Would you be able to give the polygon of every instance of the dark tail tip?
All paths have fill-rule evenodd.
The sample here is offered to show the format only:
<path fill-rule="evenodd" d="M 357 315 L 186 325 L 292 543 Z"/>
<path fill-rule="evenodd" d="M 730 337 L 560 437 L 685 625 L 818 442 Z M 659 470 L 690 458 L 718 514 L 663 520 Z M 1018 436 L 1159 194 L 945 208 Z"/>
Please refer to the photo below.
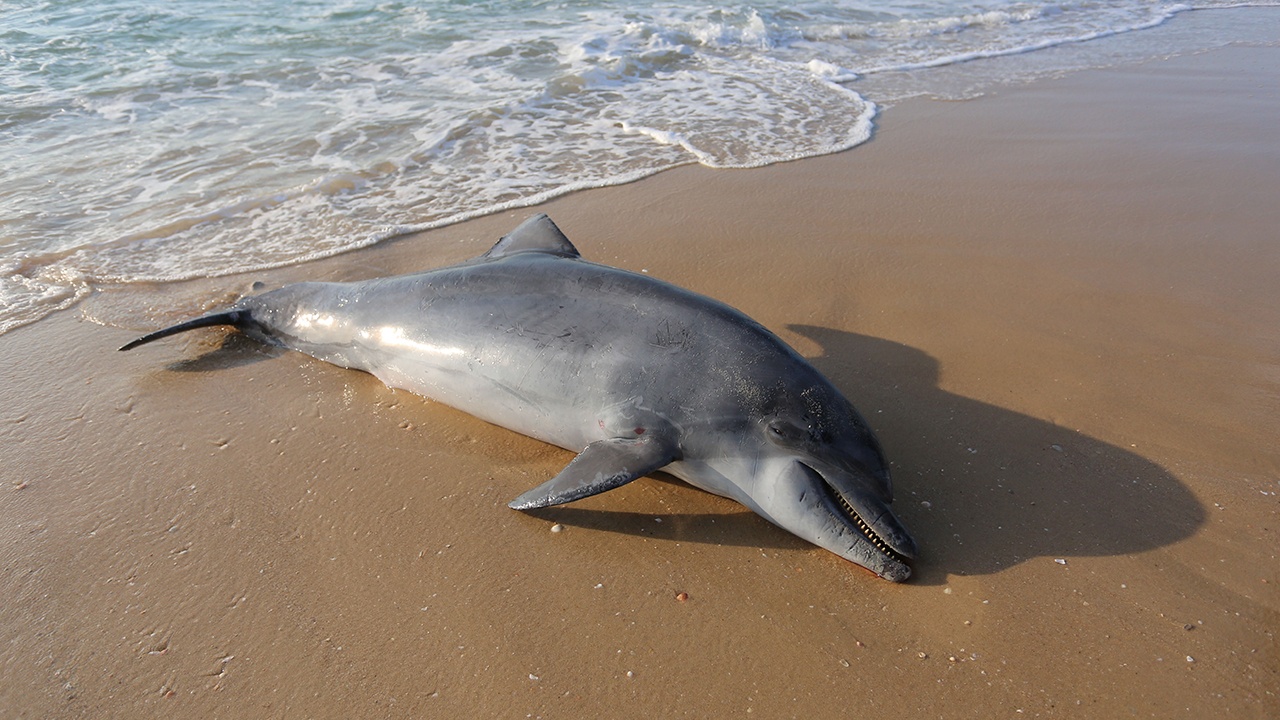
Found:
<path fill-rule="evenodd" d="M 239 310 L 232 310 L 204 316 L 153 332 L 136 339 L 120 347 L 119 351 L 127 351 L 152 341 L 190 330 L 205 327 L 225 325 L 240 327 L 247 321 L 249 316 L 247 311 Z"/>

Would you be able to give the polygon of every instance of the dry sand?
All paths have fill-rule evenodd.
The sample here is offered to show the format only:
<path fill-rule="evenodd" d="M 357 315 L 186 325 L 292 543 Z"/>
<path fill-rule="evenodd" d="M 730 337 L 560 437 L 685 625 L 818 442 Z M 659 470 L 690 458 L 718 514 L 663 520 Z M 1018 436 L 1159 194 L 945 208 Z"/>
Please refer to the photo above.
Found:
<path fill-rule="evenodd" d="M 900 514 L 923 548 L 912 582 L 895 586 L 784 533 L 736 505 L 659 476 L 536 517 L 507 510 L 504 502 L 556 472 L 571 455 L 340 369 L 207 330 L 123 355 L 114 349 L 137 333 L 227 300 L 256 280 L 346 279 L 430 268 L 478 254 L 529 212 L 505 213 L 285 271 L 110 294 L 0 338 L 6 380 L 0 391 L 0 717 L 648 717 L 1278 717 L 1278 479 L 1280 475 L 1280 47 L 1244 47 L 1048 80 L 965 103 L 912 101 L 886 115 L 872 143 L 843 154 L 744 172 L 681 168 L 629 186 L 579 193 L 543 206 L 590 259 L 648 273 L 739 306 L 814 360 L 870 418 L 894 464 Z"/>

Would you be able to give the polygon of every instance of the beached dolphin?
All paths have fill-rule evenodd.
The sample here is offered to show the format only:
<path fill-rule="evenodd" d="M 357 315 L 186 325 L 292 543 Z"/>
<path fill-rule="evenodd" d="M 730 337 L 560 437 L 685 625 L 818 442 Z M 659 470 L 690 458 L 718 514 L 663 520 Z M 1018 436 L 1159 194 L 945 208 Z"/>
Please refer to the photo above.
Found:
<path fill-rule="evenodd" d="M 406 389 L 478 416 L 487 421 L 579 453 L 556 477 L 516 498 L 509 507 L 524 510 L 566 503 L 606 491 L 661 469 L 701 489 L 736 500 L 777 525 L 895 582 L 908 579 L 916 544 L 890 509 L 892 491 L 888 468 L 877 440 L 849 401 L 809 363 L 764 327 L 727 305 L 646 276 L 587 262 L 547 216 L 539 214 L 523 223 L 482 256 L 462 264 L 417 274 L 349 283 L 300 283 L 238 301 L 232 308 L 149 334 L 123 346 L 121 351 L 192 328 L 229 324 L 261 342 L 296 350 L 337 365 L 367 371 L 391 387 Z"/>

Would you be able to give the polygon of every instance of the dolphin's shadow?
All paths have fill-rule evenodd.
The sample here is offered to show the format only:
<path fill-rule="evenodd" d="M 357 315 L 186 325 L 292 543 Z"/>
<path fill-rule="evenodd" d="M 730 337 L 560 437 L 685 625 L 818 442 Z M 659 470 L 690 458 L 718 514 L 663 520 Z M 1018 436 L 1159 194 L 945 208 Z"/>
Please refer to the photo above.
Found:
<path fill-rule="evenodd" d="M 814 547 L 797 537 L 775 527 L 759 515 L 734 502 L 725 500 L 723 504 L 732 506 L 735 511 L 726 513 L 706 512 L 655 512 L 643 513 L 620 510 L 584 509 L 570 504 L 522 511 L 539 519 L 587 529 L 641 536 L 670 541 L 744 547 L 799 550 Z M 690 497 L 707 495 L 663 471 L 646 476 L 645 482 L 657 481 L 664 484 L 663 493 L 687 493 Z"/>
<path fill-rule="evenodd" d="M 740 512 L 726 513 L 645 513 L 577 508 L 570 506 L 558 506 L 524 511 L 535 517 L 580 528 L 626 534 L 670 541 L 729 546 L 798 550 L 814 547 L 797 537 L 773 527 L 758 515 L 744 508 Z"/>
<path fill-rule="evenodd" d="M 1040 419 L 950 393 L 938 387 L 938 362 L 922 351 L 891 341 L 820 327 L 793 324 L 790 329 L 820 344 L 824 353 L 808 360 L 842 389 L 863 413 L 885 447 L 895 477 L 895 509 L 921 546 L 912 581 L 942 583 L 948 575 L 988 575 L 1031 559 L 1126 555 L 1159 548 L 1189 537 L 1205 521 L 1206 511 L 1185 486 L 1166 470 L 1132 452 Z M 813 547 L 746 510 L 732 513 L 641 513 L 552 506 L 530 514 L 569 525 L 661 539 L 736 546 L 799 549 Z M 212 351 L 167 366 L 172 371 L 199 372 L 236 367 L 279 356 L 286 351 L 261 345 L 237 333 L 228 333 Z M 660 472 L 658 480 L 681 486 L 670 491 L 698 492 Z"/>
<path fill-rule="evenodd" d="M 865 416 L 884 445 L 895 477 L 896 510 L 921 547 L 912 580 L 929 584 L 945 582 L 946 575 L 989 575 L 1031 559 L 1126 555 L 1161 547 L 1189 537 L 1205 520 L 1205 510 L 1183 484 L 1159 466 L 1134 453 L 1040 419 L 947 392 L 938 387 L 938 362 L 923 352 L 895 342 L 821 327 L 793 325 L 791 329 L 821 344 L 824 354 L 808 359 L 843 390 Z M 672 540 L 742 546 L 798 549 L 813 547 L 747 511 L 730 515 L 693 513 L 652 514 L 553 507 L 533 512 L 538 517 L 581 527 Z M 660 480 L 679 483 L 659 473 Z"/>
<path fill-rule="evenodd" d="M 205 372 L 226 369 L 248 365 L 283 355 L 286 350 L 257 342 L 237 331 L 232 331 L 213 341 L 217 346 L 194 357 L 173 362 L 166 365 L 166 370 L 176 372 Z"/>
<path fill-rule="evenodd" d="M 1189 537 L 1205 521 L 1206 511 L 1190 491 L 1168 471 L 1135 453 L 1040 419 L 953 394 L 938 387 L 938 362 L 925 353 L 899 343 L 821 327 L 793 325 L 789 328 L 817 342 L 825 352 L 809 361 L 837 384 L 864 414 L 885 447 L 895 479 L 896 509 L 921 546 L 915 577 L 927 583 L 945 581 L 945 574 L 974 575 L 994 573 L 1030 559 L 1127 555 L 1165 546 Z"/>

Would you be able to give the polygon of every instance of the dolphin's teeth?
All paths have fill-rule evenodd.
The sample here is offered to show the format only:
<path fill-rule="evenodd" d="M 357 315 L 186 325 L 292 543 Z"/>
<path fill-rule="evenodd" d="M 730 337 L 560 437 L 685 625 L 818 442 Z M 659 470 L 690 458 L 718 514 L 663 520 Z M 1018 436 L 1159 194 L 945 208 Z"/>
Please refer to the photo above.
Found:
<path fill-rule="evenodd" d="M 832 488 L 831 494 L 835 498 L 851 520 L 852 519 L 864 538 L 870 542 L 874 547 L 886 555 L 900 562 L 907 562 L 904 558 L 876 533 L 846 499 Z"/>

